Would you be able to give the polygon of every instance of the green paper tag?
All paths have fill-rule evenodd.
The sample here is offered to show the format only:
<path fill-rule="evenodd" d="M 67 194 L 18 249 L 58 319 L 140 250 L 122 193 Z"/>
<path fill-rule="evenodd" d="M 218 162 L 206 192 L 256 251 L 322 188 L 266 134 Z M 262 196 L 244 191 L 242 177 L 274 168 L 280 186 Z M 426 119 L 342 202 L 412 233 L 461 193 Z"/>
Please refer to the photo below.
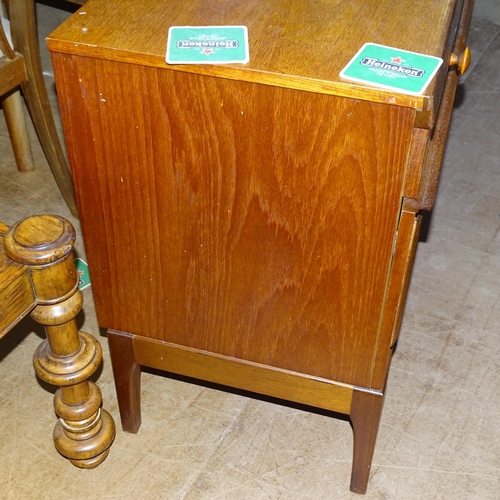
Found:
<path fill-rule="evenodd" d="M 342 78 L 359 82 L 372 84 L 382 88 L 393 90 L 404 94 L 421 95 L 436 73 L 443 62 L 440 58 L 371 43 L 366 43 L 348 64 L 339 74 Z"/>
<path fill-rule="evenodd" d="M 89 271 L 87 263 L 80 258 L 76 258 L 75 261 L 76 270 L 79 278 L 78 290 L 82 290 L 86 288 L 91 285 Z"/>
<path fill-rule="evenodd" d="M 169 28 L 167 45 L 166 62 L 170 64 L 209 64 L 232 63 L 249 63 L 248 37 L 247 27 L 243 26 L 201 26 L 193 27 L 187 26 L 181 27 L 175 26 Z"/>

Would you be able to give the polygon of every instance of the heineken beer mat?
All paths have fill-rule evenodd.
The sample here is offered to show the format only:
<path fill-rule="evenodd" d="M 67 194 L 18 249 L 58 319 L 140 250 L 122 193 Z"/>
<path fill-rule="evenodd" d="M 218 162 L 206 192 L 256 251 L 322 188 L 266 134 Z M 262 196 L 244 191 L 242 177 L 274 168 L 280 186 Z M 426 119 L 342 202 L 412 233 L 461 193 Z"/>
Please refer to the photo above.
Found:
<path fill-rule="evenodd" d="M 167 44 L 166 63 L 171 64 L 210 64 L 233 63 L 249 63 L 248 33 L 246 26 L 176 26 L 169 28 Z"/>
<path fill-rule="evenodd" d="M 406 94 L 421 95 L 429 84 L 443 62 L 440 58 L 371 43 L 366 43 L 341 72 L 340 77 L 345 79 L 363 83 L 367 83 Z"/>
<path fill-rule="evenodd" d="M 74 261 L 79 281 L 78 286 L 78 290 L 82 290 L 86 288 L 91 285 L 89 271 L 87 263 L 81 258 L 76 258 Z"/>

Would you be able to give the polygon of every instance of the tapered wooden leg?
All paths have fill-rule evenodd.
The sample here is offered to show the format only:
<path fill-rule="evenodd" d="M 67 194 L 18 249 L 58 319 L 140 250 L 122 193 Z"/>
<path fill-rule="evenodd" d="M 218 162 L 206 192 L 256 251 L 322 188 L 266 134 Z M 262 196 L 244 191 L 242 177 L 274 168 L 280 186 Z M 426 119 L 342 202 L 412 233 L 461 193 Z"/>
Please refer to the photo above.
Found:
<path fill-rule="evenodd" d="M 108 339 L 116 389 L 123 430 L 132 433 L 137 433 L 141 423 L 140 390 L 141 367 L 136 363 L 133 342 L 133 336 L 129 334 L 112 330 L 108 330 Z"/>
<path fill-rule="evenodd" d="M 100 464 L 107 456 L 115 435 L 115 426 L 112 417 L 101 408 L 102 396 L 97 386 L 88 380 L 102 362 L 102 347 L 92 335 L 78 331 L 75 318 L 81 309 L 83 301 L 81 292 L 77 289 L 78 279 L 72 252 L 75 235 L 74 229 L 67 220 L 56 216 L 40 216 L 28 218 L 12 226 L 5 235 L 5 251 L 11 259 L 29 266 L 32 284 L 38 304 L 30 315 L 45 327 L 47 338 L 36 351 L 33 364 L 37 375 L 43 380 L 51 384 L 61 386 L 54 398 L 55 411 L 59 418 L 54 431 L 55 448 L 79 468 L 93 468 Z"/>
<path fill-rule="evenodd" d="M 15 90 L 1 97 L 1 103 L 4 113 L 18 170 L 21 172 L 26 172 L 34 169 L 33 157 L 22 103 L 22 98 L 19 90 Z"/>
<path fill-rule="evenodd" d="M 26 102 L 29 111 L 45 155 L 60 190 L 72 215 L 78 218 L 78 214 L 70 171 L 55 126 L 43 77 L 40 59 L 34 8 L 35 1 L 31 0 L 17 0 L 14 2 L 10 2 L 9 9 L 11 24 L 11 32 L 14 45 L 17 51 L 23 55 L 25 61 L 27 80 L 21 85 Z"/>
<path fill-rule="evenodd" d="M 350 488 L 352 492 L 364 494 L 366 491 L 379 427 L 383 404 L 384 396 L 380 393 L 359 390 L 355 388 L 351 405 L 350 419 L 352 423 L 354 435 L 354 447 L 352 471 Z"/>

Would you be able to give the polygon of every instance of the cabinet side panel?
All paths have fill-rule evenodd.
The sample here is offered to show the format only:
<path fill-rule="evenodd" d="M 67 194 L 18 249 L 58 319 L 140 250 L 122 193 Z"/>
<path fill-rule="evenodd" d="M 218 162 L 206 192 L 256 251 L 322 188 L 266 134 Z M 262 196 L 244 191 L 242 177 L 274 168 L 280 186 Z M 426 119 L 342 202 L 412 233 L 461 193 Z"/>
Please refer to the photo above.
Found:
<path fill-rule="evenodd" d="M 287 89 L 178 72 L 54 54 L 54 61 L 82 222 L 100 326 L 360 386 L 370 383 L 412 128 L 415 112 L 409 109 Z"/>
<path fill-rule="evenodd" d="M 118 274 L 118 263 L 114 258 L 115 254 L 121 252 L 114 247 L 120 243 L 114 225 L 109 222 L 115 208 L 110 192 L 101 178 L 100 173 L 104 174 L 104 161 L 99 143 L 108 131 L 104 130 L 99 120 L 100 113 L 95 103 L 88 105 L 86 86 L 78 75 L 79 71 L 74 57 L 61 54 L 51 54 L 57 91 L 71 171 L 75 188 L 75 193 L 87 256 L 91 263 L 88 267 L 92 269 L 92 282 L 103 282 L 99 278 L 99 274 L 103 275 L 106 286 L 93 286 L 92 291 L 97 304 L 96 309 L 99 325 L 112 324 L 112 316 L 121 313 L 117 295 L 111 294 L 109 276 Z"/>

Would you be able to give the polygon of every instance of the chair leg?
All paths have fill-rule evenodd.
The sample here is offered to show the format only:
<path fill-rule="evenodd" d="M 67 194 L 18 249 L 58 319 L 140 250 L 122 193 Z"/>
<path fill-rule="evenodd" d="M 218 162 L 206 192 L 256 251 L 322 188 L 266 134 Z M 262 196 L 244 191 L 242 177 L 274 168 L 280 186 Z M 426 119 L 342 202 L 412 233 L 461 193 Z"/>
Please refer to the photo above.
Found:
<path fill-rule="evenodd" d="M 72 215 L 78 218 L 78 214 L 71 175 L 55 126 L 43 77 L 40 59 L 34 7 L 34 0 L 21 0 L 10 3 L 11 32 L 14 46 L 24 57 L 28 80 L 22 84 L 23 94 L 41 144 L 57 184 Z"/>
<path fill-rule="evenodd" d="M 22 105 L 22 98 L 19 90 L 15 90 L 2 97 L 1 104 L 3 109 L 16 161 L 19 172 L 27 172 L 34 169 L 33 157 L 24 113 Z"/>

